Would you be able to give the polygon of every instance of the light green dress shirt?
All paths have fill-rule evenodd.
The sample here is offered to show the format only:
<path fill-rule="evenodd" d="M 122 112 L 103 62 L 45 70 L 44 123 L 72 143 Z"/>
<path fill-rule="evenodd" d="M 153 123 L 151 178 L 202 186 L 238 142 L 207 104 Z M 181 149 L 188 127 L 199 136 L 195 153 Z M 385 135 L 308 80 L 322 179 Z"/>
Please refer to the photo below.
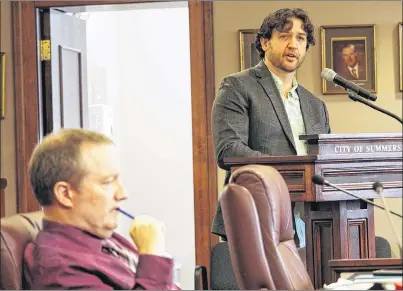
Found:
<path fill-rule="evenodd" d="M 296 90 L 299 85 L 294 77 L 293 83 L 293 87 L 288 94 L 288 98 L 283 95 L 282 91 L 283 84 L 281 80 L 273 73 L 271 73 L 275 82 L 277 88 L 280 94 L 287 113 L 288 119 L 290 123 L 297 152 L 297 155 L 307 155 L 306 141 L 299 140 L 299 135 L 305 135 L 306 133 L 305 127 L 300 104 L 299 97 Z"/>

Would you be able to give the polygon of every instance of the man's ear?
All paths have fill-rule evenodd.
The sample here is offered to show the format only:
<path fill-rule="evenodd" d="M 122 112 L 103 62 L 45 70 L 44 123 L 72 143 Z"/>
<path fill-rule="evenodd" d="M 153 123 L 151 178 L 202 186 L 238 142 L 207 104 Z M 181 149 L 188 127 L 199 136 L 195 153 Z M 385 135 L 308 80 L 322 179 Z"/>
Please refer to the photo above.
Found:
<path fill-rule="evenodd" d="M 72 186 L 69 183 L 62 181 L 55 183 L 54 190 L 54 194 L 55 198 L 58 202 L 59 203 L 65 207 L 70 208 L 73 206 L 73 195 L 74 195 Z"/>
<path fill-rule="evenodd" d="M 269 44 L 269 40 L 263 37 L 260 38 L 260 42 L 262 49 L 262 50 L 266 52 L 268 48 Z"/>

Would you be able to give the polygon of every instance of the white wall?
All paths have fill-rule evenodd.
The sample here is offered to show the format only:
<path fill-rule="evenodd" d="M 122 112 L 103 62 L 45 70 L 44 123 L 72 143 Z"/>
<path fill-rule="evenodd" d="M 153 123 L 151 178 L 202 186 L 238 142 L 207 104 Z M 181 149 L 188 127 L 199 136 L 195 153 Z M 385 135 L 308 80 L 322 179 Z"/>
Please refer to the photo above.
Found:
<path fill-rule="evenodd" d="M 108 115 L 113 122 L 113 137 L 121 151 L 123 167 L 123 179 L 130 197 L 123 207 L 135 215 L 149 214 L 165 222 L 167 230 L 167 249 L 182 266 L 181 275 L 181 284 L 183 289 L 194 289 L 195 247 L 193 185 L 192 134 L 189 31 L 189 18 L 187 2 L 172 3 L 136 4 L 137 9 L 129 11 L 105 12 L 90 13 L 87 30 L 87 39 L 89 66 L 89 85 L 103 79 L 106 85 L 104 90 L 97 90 L 99 97 L 89 95 L 93 103 L 107 104 L 92 110 L 99 112 L 111 110 Z M 131 220 L 121 216 L 119 232 L 126 234 Z M 108 134 L 110 125 L 102 126 L 98 129 L 104 128 Z"/>

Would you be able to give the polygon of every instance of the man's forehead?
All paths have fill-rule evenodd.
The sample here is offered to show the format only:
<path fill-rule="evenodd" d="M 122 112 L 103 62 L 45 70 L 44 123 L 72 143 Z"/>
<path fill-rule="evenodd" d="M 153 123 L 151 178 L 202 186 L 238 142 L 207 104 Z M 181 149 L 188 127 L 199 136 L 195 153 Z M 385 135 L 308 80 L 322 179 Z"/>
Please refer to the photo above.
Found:
<path fill-rule="evenodd" d="M 354 52 L 354 49 L 351 47 L 344 47 L 343 49 L 343 53 L 349 53 Z"/>
<path fill-rule="evenodd" d="M 94 161 L 96 160 L 90 161 L 88 160 L 83 164 L 85 176 L 95 178 L 105 178 L 113 176 L 119 176 L 121 172 L 121 170 L 120 163 L 116 161 L 108 161 L 104 160 L 100 161 Z"/>
<path fill-rule="evenodd" d="M 307 34 L 306 33 L 304 27 L 304 23 L 298 18 L 289 18 L 282 28 L 279 26 L 275 29 L 279 32 L 289 32 L 292 30 L 296 31 L 299 33 Z"/>
<path fill-rule="evenodd" d="M 118 162 L 118 152 L 115 145 L 111 144 L 87 144 L 89 145 L 84 144 L 81 148 L 81 156 L 84 162 L 83 163 L 100 165 L 113 163 L 114 164 Z"/>

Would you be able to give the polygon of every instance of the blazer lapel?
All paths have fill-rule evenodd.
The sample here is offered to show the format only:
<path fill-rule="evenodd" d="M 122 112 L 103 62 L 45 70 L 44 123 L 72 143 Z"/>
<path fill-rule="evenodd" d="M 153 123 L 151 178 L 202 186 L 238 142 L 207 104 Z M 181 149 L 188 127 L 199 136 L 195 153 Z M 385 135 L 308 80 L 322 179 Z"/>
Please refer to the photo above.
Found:
<path fill-rule="evenodd" d="M 288 118 L 281 96 L 277 89 L 276 85 L 272 76 L 266 65 L 265 65 L 263 61 L 259 61 L 261 62 L 255 66 L 255 70 L 258 82 L 262 86 L 270 100 L 275 110 L 275 112 L 285 133 L 287 137 L 290 141 L 295 149 L 296 149 L 291 127 Z"/>
<path fill-rule="evenodd" d="M 307 134 L 313 134 L 317 133 L 316 130 L 317 132 L 315 125 L 316 125 L 315 120 L 311 117 L 315 115 L 312 111 L 313 106 L 311 103 L 311 99 L 307 92 L 302 88 L 298 85 L 297 91 L 299 98 L 300 101 L 301 111 L 303 117 L 306 133 Z"/>

